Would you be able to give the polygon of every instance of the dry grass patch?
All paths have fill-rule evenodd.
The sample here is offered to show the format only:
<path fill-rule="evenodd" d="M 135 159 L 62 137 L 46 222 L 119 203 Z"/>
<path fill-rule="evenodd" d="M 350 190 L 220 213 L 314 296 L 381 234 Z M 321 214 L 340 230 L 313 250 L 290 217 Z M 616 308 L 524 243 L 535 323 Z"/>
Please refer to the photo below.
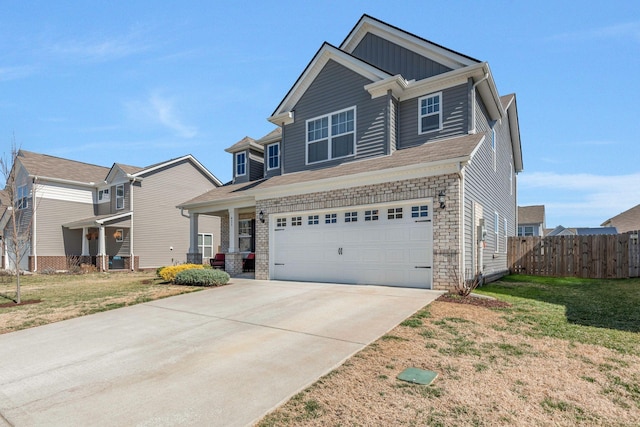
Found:
<path fill-rule="evenodd" d="M 166 285 L 151 272 L 136 272 L 134 273 L 98 273 L 83 275 L 37 275 L 21 277 L 22 300 L 39 299 L 40 303 L 0 308 L 0 334 L 42 325 L 89 314 L 167 297 L 201 289 L 197 287 Z M 0 283 L 0 294 L 11 296 L 15 294 L 15 278 L 3 276 Z M 2 302 L 9 302 L 9 299 L 2 298 Z"/>
<path fill-rule="evenodd" d="M 426 308 L 353 357 L 340 367 L 260 421 L 259 426 L 387 426 L 391 425 L 468 426 L 573 426 L 577 425 L 640 426 L 640 357 L 636 351 L 621 351 L 592 344 L 583 344 L 574 340 L 541 336 L 534 322 L 529 323 L 516 317 L 526 311 L 526 302 L 509 309 L 493 309 L 440 301 L 436 301 Z M 431 386 L 425 386 L 402 382 L 395 377 L 408 366 L 435 371 L 440 375 Z M 637 340 L 640 334 L 625 331 Z"/>

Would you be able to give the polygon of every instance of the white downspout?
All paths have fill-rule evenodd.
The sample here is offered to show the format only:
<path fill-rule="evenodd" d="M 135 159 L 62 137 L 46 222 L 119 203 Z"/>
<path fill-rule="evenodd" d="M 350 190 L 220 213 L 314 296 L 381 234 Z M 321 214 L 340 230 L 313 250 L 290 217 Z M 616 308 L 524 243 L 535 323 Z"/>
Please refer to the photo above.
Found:
<path fill-rule="evenodd" d="M 36 202 L 37 198 L 36 189 L 35 183 L 38 177 L 34 177 L 32 183 L 32 231 L 32 252 L 34 259 L 34 272 L 37 272 L 38 268 L 37 255 L 37 231 Z"/>
<path fill-rule="evenodd" d="M 458 171 L 458 175 L 460 179 L 460 191 L 461 195 L 460 199 L 461 201 L 459 214 L 461 219 L 461 225 L 460 229 L 462 230 L 461 241 L 461 261 L 462 267 L 461 272 L 466 280 L 465 274 L 466 260 L 465 231 L 466 227 L 465 218 L 465 206 L 466 198 L 464 180 L 464 173 L 463 168 L 461 162 L 458 162 L 457 167 Z"/>
<path fill-rule="evenodd" d="M 135 270 L 134 242 L 134 184 L 136 181 L 135 177 L 130 178 L 130 210 L 131 214 L 130 219 L 129 241 L 130 247 L 130 266 L 131 272 Z"/>
<path fill-rule="evenodd" d="M 489 74 L 485 73 L 483 78 L 474 83 L 472 87 L 472 118 L 471 116 L 472 121 L 472 125 L 471 134 L 475 134 L 476 132 L 476 87 L 481 83 L 489 78 Z"/>

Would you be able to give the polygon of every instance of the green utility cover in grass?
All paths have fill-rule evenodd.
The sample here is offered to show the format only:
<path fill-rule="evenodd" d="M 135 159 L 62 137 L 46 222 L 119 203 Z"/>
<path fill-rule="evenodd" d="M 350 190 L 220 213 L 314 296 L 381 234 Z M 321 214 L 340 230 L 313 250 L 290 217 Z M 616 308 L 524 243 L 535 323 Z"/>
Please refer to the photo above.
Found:
<path fill-rule="evenodd" d="M 413 383 L 427 385 L 431 384 L 436 378 L 438 374 L 432 371 L 415 368 L 407 368 L 396 377 L 401 380 Z"/>

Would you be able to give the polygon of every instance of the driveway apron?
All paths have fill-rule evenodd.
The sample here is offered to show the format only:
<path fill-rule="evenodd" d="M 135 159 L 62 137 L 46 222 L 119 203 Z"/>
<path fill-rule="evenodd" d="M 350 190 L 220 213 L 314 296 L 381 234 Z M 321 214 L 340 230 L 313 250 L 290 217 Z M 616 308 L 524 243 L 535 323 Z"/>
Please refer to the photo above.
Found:
<path fill-rule="evenodd" d="M 243 426 L 251 424 L 382 335 L 419 309 L 439 296 L 441 292 L 404 288 L 234 279 L 232 285 L 164 299 L 7 334 L 0 336 L 0 424 L 19 426 L 112 426 L 119 425 L 156 426 L 192 425 L 215 426 Z"/>

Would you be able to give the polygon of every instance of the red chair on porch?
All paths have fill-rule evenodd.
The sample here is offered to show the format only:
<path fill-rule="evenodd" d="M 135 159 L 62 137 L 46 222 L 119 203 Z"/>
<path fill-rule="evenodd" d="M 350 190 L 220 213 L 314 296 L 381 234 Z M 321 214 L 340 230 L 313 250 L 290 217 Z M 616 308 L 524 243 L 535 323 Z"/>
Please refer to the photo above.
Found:
<path fill-rule="evenodd" d="M 213 257 L 215 258 L 210 258 L 210 264 L 212 268 L 225 270 L 225 254 L 223 253 L 218 253 Z"/>
<path fill-rule="evenodd" d="M 249 253 L 245 259 L 243 261 L 243 272 L 251 271 L 255 271 L 255 253 Z"/>

